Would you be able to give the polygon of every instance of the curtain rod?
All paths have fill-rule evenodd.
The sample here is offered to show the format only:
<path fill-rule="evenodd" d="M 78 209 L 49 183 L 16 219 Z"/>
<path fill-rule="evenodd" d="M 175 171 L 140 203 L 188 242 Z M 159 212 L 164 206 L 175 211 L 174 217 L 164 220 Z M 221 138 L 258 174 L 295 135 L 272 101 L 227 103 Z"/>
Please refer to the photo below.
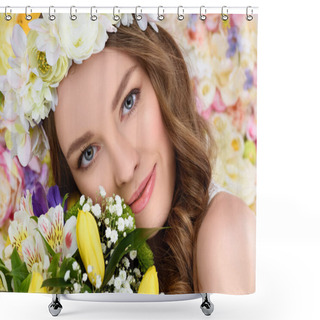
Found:
<path fill-rule="evenodd" d="M 143 13 L 156 14 L 160 12 L 163 14 L 177 14 L 178 12 L 184 14 L 205 14 L 217 13 L 236 14 L 257 14 L 259 7 L 253 6 L 242 7 L 224 6 L 209 7 L 205 6 L 194 7 L 182 6 L 171 7 L 167 6 L 150 7 L 144 6 L 130 7 L 132 6 L 115 6 L 111 7 L 95 6 L 51 6 L 51 13 L 71 13 L 71 9 L 73 13 L 107 13 L 114 14 L 116 9 L 116 14 L 123 13 Z M 17 13 L 49 13 L 50 6 L 43 7 L 33 6 L 27 6 L 23 7 L 19 6 L 5 6 L 0 8 L 0 13 L 14 14 Z"/>

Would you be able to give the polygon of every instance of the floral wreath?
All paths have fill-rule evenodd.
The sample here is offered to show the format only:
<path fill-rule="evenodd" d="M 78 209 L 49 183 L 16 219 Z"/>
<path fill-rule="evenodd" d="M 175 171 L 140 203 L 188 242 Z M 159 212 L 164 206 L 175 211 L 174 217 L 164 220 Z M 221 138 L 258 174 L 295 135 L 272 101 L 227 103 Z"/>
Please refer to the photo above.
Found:
<path fill-rule="evenodd" d="M 16 58 L 9 57 L 8 62 L 11 68 L 7 71 L 6 75 L 0 76 L 0 90 L 5 98 L 3 108 L 0 107 L 0 116 L 6 129 L 5 140 L 12 157 L 17 156 L 22 166 L 27 166 L 34 154 L 42 160 L 49 149 L 49 143 L 42 124 L 44 119 L 48 117 L 50 111 L 55 109 L 58 103 L 57 87 L 62 79 L 67 76 L 72 63 L 80 64 L 94 54 L 103 50 L 108 39 L 108 32 L 114 33 L 121 24 L 129 27 L 134 19 L 132 14 L 120 14 L 120 21 L 114 21 L 112 14 L 99 14 L 97 21 L 92 21 L 89 14 L 79 14 L 77 20 L 73 21 L 67 14 L 58 14 L 53 22 L 45 15 L 28 23 L 30 30 L 27 35 L 19 24 L 14 25 L 11 40 L 11 45 Z M 158 15 L 142 14 L 142 20 L 136 20 L 141 30 L 146 30 L 148 22 L 157 33 L 158 31 L 156 23 Z"/>

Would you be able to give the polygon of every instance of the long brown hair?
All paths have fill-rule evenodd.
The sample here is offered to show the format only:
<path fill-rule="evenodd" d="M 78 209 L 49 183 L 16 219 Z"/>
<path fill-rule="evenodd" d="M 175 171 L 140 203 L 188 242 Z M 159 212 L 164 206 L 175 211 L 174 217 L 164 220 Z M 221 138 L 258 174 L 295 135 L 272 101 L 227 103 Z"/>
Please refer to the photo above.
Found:
<path fill-rule="evenodd" d="M 197 113 L 195 100 L 186 64 L 180 49 L 175 41 L 167 31 L 158 26 L 159 32 L 155 32 L 150 26 L 143 32 L 135 22 L 129 27 L 121 26 L 116 33 L 110 33 L 106 46 L 120 50 L 137 60 L 147 73 L 155 91 L 160 106 L 164 124 L 174 147 L 176 162 L 176 179 L 171 211 L 168 216 L 166 224 L 169 228 L 162 231 L 148 241 L 154 253 L 156 268 L 158 272 L 160 291 L 169 294 L 193 293 L 197 291 L 197 278 L 195 250 L 197 233 L 208 206 L 208 190 L 211 178 L 213 159 L 215 159 L 215 147 L 213 138 L 208 125 L 204 119 Z M 52 112 L 45 121 L 44 126 L 49 139 L 52 165 L 55 181 L 62 193 L 71 192 L 77 189 L 70 170 L 59 145 Z"/>

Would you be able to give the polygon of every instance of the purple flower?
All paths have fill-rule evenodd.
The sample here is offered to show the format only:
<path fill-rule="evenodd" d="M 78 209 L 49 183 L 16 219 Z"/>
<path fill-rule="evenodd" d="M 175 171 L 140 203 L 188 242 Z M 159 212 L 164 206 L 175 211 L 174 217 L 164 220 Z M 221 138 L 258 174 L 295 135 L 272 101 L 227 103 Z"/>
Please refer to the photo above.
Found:
<path fill-rule="evenodd" d="M 56 185 L 51 187 L 50 186 L 47 197 L 49 207 L 55 207 L 60 204 L 62 204 L 63 199 L 62 198 L 59 191 L 59 187 Z"/>
<path fill-rule="evenodd" d="M 40 215 L 47 213 L 49 209 L 48 206 L 48 202 L 46 196 L 45 191 L 41 183 L 37 182 L 35 186 L 35 188 L 32 195 L 32 205 L 34 213 L 37 217 L 40 217 Z"/>
<path fill-rule="evenodd" d="M 192 30 L 192 32 L 196 32 L 196 23 L 198 18 L 196 14 L 191 14 L 187 24 L 187 28 Z"/>
<path fill-rule="evenodd" d="M 241 51 L 241 41 L 238 31 L 238 29 L 235 25 L 228 30 L 228 35 L 227 39 L 228 41 L 229 47 L 227 51 L 226 56 L 229 58 L 235 55 L 235 54 L 237 50 Z"/>
<path fill-rule="evenodd" d="M 252 72 L 248 69 L 245 70 L 246 80 L 244 84 L 244 90 L 249 90 L 253 85 L 253 76 Z"/>
<path fill-rule="evenodd" d="M 39 217 L 39 216 L 48 212 L 49 208 L 54 207 L 58 205 L 62 205 L 63 200 L 60 194 L 60 193 L 59 189 L 57 185 L 50 187 L 48 191 L 48 194 L 46 195 L 45 191 L 41 183 L 37 182 L 35 188 L 35 189 L 32 195 L 32 203 L 34 214 Z M 67 206 L 67 205 L 66 201 L 64 205 L 64 210 L 66 210 Z"/>

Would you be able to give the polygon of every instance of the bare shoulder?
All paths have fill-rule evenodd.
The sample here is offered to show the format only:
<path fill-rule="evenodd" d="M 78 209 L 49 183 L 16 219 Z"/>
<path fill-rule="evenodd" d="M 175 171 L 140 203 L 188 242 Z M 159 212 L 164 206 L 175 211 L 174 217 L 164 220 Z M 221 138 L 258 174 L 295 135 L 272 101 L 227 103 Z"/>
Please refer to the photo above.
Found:
<path fill-rule="evenodd" d="M 255 227 L 256 229 L 255 215 L 245 203 L 239 198 L 231 194 L 224 192 L 219 192 L 213 199 L 211 203 L 200 227 L 197 239 L 196 257 L 199 292 L 210 292 L 236 294 L 240 294 L 251 293 L 255 291 Z"/>

